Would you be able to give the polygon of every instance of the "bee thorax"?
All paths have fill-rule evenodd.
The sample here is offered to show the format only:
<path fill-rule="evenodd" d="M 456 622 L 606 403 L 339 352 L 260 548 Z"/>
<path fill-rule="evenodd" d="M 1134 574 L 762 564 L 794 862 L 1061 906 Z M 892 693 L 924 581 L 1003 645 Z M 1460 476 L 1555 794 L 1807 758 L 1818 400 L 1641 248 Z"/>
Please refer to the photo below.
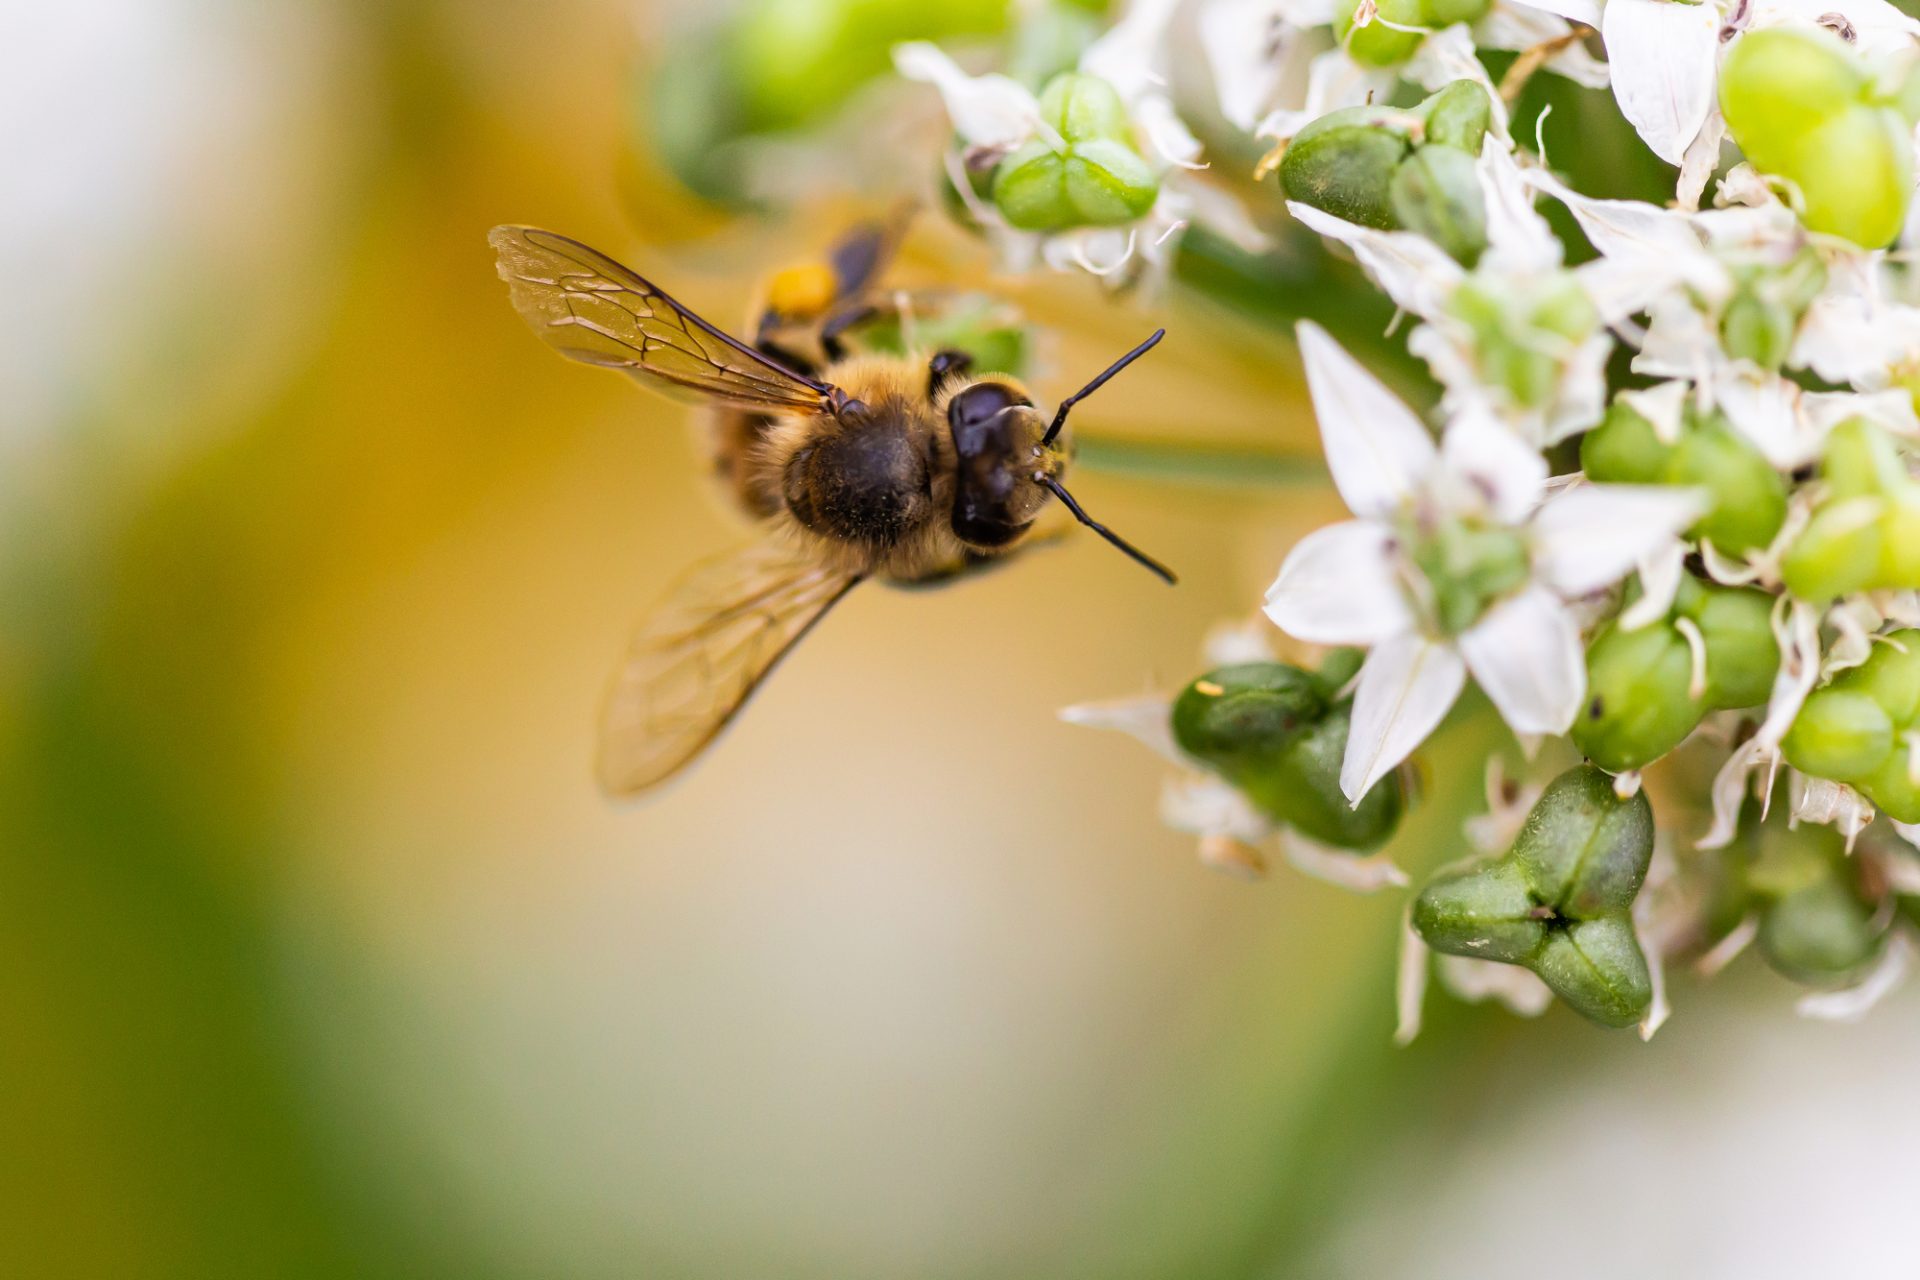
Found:
<path fill-rule="evenodd" d="M 900 423 L 871 418 L 819 436 L 794 452 L 787 462 L 782 479 L 783 496 L 794 519 L 814 533 L 878 548 L 892 546 L 928 519 L 932 505 L 930 468 L 925 450 Z"/>

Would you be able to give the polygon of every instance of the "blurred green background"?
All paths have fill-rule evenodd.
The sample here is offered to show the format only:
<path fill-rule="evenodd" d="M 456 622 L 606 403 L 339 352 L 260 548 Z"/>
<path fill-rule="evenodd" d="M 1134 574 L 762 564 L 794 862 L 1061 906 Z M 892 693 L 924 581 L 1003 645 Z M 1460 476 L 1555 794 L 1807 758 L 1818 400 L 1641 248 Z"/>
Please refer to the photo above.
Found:
<path fill-rule="evenodd" d="M 702 768 L 652 802 L 609 805 L 590 782 L 595 700 L 634 618 L 685 562 L 744 536 L 708 493 L 685 413 L 550 356 L 511 313 L 483 237 L 496 221 L 550 224 L 626 258 L 717 319 L 733 320 L 766 269 L 816 246 L 856 204 L 823 178 L 822 210 L 724 221 L 680 191 L 628 131 L 637 92 L 672 54 L 673 16 L 632 0 L 76 0 L 10 7 L 0 65 L 0 907 L 0 1275 L 27 1277 L 1134 1277 L 1910 1274 L 1920 1148 L 1913 996 L 1898 997 L 1858 1027 L 1797 1022 L 1786 985 L 1763 976 L 1675 985 L 1679 1016 L 1650 1046 L 1555 1011 L 1536 1024 L 1432 997 L 1427 1034 L 1402 1051 L 1389 1044 L 1398 900 L 1354 897 L 1283 871 L 1256 887 L 1211 876 L 1154 816 L 1161 766 L 1136 744 L 1059 725 L 1056 707 L 1184 680 L 1210 622 L 1246 614 L 1294 538 L 1340 512 L 1324 487 L 1210 488 L 1089 472 L 1076 487 L 1096 512 L 1184 573 L 1177 597 L 1090 537 L 950 592 L 858 594 L 809 642 Z M 1055 336 L 1036 382 L 1056 397 L 1158 322 L 1172 331 L 1162 350 L 1081 414 L 1085 432 L 1311 451 L 1316 442 L 1284 331 L 1179 291 L 1148 312 L 1111 304 L 1085 281 L 1051 276 L 1014 290 Z M 1397 849 L 1413 865 L 1454 856 L 1490 737 L 1469 723 L 1436 742 L 1437 781 Z M 922 278 L 977 278 L 984 252 L 929 218 L 907 253 Z"/>

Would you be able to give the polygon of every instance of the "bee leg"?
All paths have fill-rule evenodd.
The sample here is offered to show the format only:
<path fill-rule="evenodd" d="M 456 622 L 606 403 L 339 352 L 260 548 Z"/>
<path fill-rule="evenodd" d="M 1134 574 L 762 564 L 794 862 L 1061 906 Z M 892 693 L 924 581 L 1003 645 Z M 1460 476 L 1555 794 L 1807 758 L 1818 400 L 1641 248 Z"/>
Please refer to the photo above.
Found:
<path fill-rule="evenodd" d="M 821 326 L 818 338 L 821 348 L 830 362 L 838 362 L 846 357 L 847 351 L 841 338 L 848 330 L 874 317 L 879 310 L 871 303 L 863 302 L 844 307 L 828 316 Z"/>
<path fill-rule="evenodd" d="M 931 358 L 928 368 L 928 396 L 931 401 L 937 394 L 948 377 L 965 373 L 972 367 L 973 359 L 966 353 L 954 350 L 944 350 L 937 353 Z"/>

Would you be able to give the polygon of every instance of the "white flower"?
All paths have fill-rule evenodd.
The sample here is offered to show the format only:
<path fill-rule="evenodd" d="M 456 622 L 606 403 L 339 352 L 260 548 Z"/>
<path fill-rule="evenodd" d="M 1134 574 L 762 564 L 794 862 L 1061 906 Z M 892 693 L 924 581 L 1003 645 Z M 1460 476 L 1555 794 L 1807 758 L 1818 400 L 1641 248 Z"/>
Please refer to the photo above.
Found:
<path fill-rule="evenodd" d="M 1201 145 L 1180 119 L 1168 91 L 1164 65 L 1167 33 L 1178 0 L 1135 0 L 1124 17 L 1083 52 L 1078 69 L 1111 85 L 1126 106 L 1143 154 L 1160 179 L 1160 191 L 1150 211 L 1131 225 L 1075 228 L 1053 234 L 1014 229 L 993 207 L 975 196 L 967 173 L 990 165 L 1035 138 L 1062 149 L 1066 141 L 1043 120 L 1036 96 L 1024 86 L 1002 74 L 969 75 L 935 44 L 906 42 L 893 50 L 894 67 L 906 78 L 935 85 L 967 150 L 948 157 L 949 176 L 956 192 L 995 244 L 1004 267 L 1019 272 L 1039 261 L 1056 270 L 1080 269 L 1115 283 L 1157 284 L 1169 269 L 1180 234 L 1190 225 L 1202 224 L 1248 252 L 1264 251 L 1269 242 L 1234 197 L 1199 178 Z"/>
<path fill-rule="evenodd" d="M 1340 787 L 1354 803 L 1434 730 L 1472 673 L 1516 734 L 1559 734 L 1569 729 L 1584 694 L 1584 663 L 1578 622 L 1567 602 L 1608 587 L 1680 534 L 1701 511 L 1693 491 L 1662 487 L 1578 485 L 1546 498 L 1547 469 L 1539 455 L 1481 414 L 1456 416 L 1438 447 L 1418 418 L 1316 325 L 1301 323 L 1298 336 L 1333 481 L 1356 518 L 1321 529 L 1294 547 L 1266 598 L 1266 612 L 1281 629 L 1305 641 L 1369 647 L 1359 680 Z M 1421 558 L 1458 534 L 1484 561 L 1429 570 Z"/>

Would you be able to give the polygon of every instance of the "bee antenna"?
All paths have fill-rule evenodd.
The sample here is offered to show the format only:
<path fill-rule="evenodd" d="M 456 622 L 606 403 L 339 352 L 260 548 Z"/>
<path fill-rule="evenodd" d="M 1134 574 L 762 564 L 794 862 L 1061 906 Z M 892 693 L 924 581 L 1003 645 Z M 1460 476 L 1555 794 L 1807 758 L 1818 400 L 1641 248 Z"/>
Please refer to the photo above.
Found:
<path fill-rule="evenodd" d="M 1124 539 L 1090 516 L 1058 480 L 1041 474 L 1035 478 L 1059 499 L 1076 519 L 1128 556 L 1171 585 L 1176 584 L 1177 578 L 1171 570 L 1133 546 Z"/>
<path fill-rule="evenodd" d="M 1057 412 L 1040 443 L 1044 446 L 1051 443 L 1063 428 L 1070 409 L 1077 403 L 1099 389 L 1109 380 L 1160 342 L 1167 331 L 1163 328 L 1155 331 L 1149 338 L 1121 357 L 1085 386 L 1060 402 Z M 1123 544 L 1117 544 L 1135 554 Z M 1071 499 L 1065 499 L 1070 505 Z"/>

